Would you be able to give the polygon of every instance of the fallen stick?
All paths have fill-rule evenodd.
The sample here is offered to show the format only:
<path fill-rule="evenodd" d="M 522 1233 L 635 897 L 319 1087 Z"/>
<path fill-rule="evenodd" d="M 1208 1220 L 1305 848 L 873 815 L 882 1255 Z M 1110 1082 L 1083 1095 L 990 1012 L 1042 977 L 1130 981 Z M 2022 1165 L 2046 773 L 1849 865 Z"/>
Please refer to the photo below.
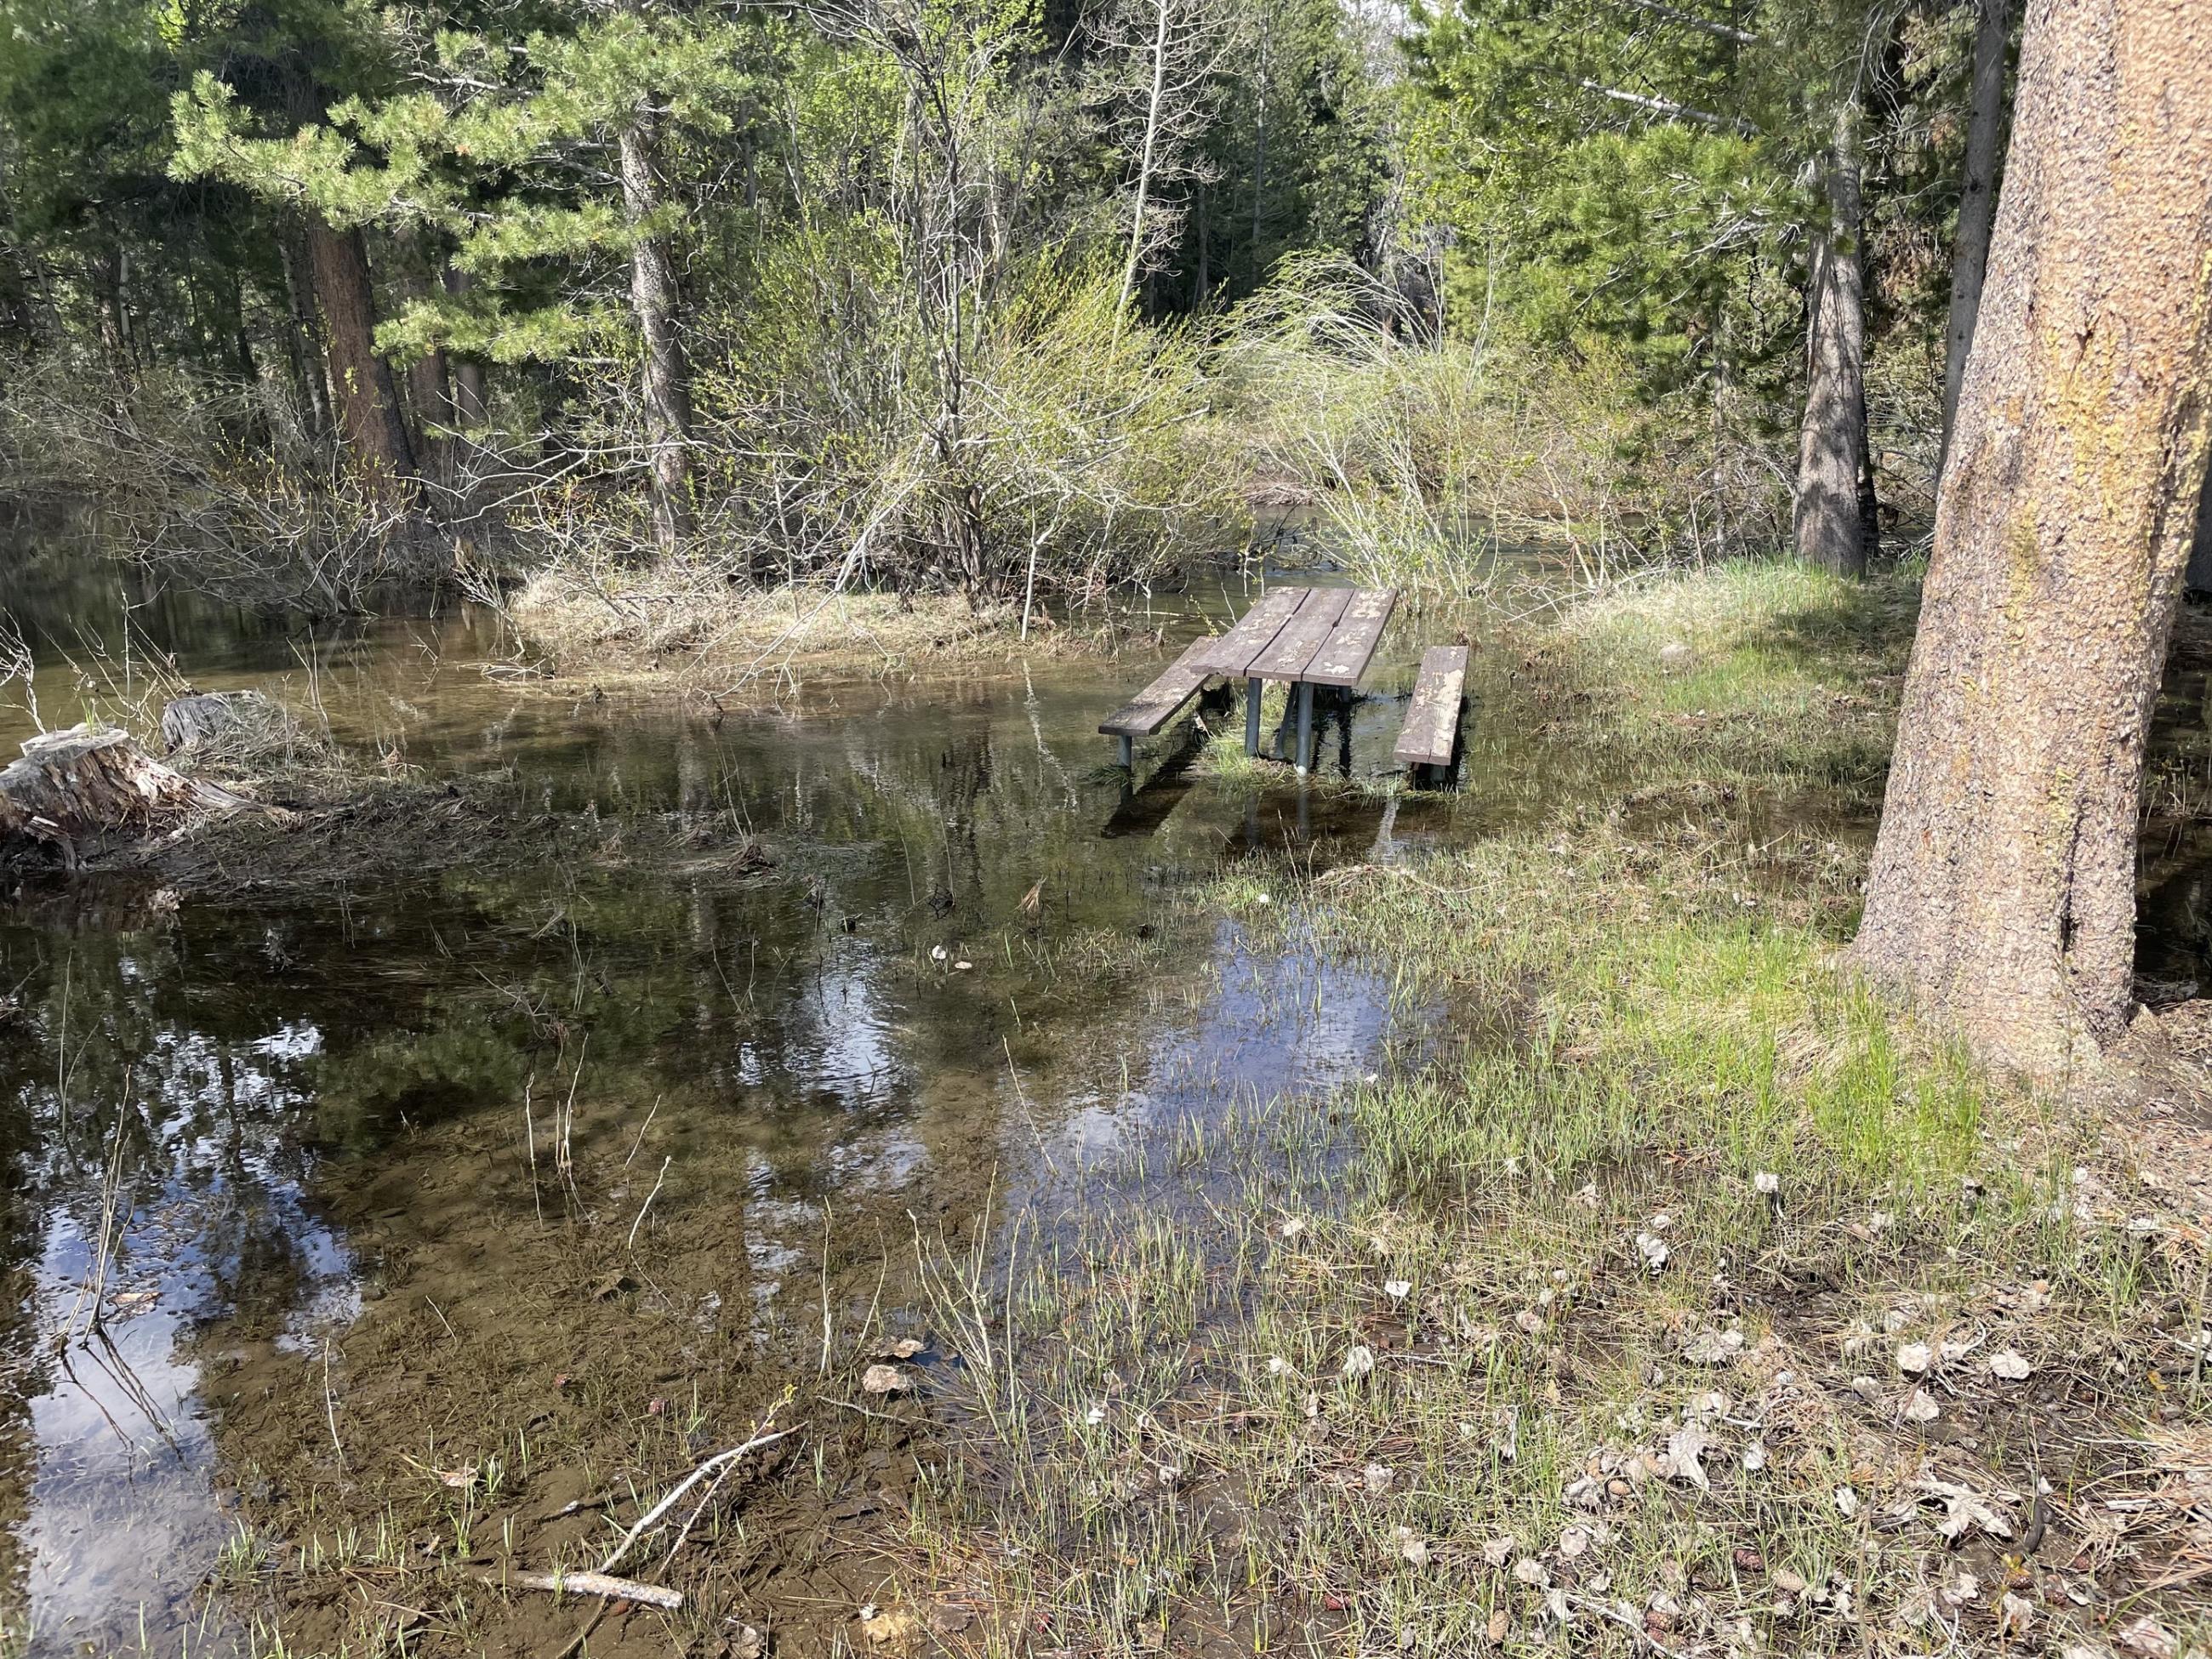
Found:
<path fill-rule="evenodd" d="M 757 1435 L 742 1444 L 710 1457 L 635 1523 L 601 1565 L 601 1573 L 611 1570 L 620 1562 L 636 1541 L 662 1519 L 686 1493 L 705 1478 L 742 1456 L 798 1432 L 795 1428 L 771 1433 Z"/>
<path fill-rule="evenodd" d="M 682 1609 L 684 1598 L 680 1591 L 599 1572 L 581 1571 L 567 1572 L 517 1572 L 501 1577 L 485 1574 L 482 1582 L 499 1587 L 624 1599 L 672 1612 Z"/>

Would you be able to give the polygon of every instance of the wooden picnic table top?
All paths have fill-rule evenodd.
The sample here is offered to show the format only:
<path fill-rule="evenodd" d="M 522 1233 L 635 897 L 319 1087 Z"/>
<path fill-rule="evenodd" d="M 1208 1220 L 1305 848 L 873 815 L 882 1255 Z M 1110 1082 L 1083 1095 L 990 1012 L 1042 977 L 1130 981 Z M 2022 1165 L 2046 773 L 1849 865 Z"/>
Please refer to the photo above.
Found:
<path fill-rule="evenodd" d="M 1273 586 L 1193 664 L 1224 676 L 1349 687 L 1357 684 L 1373 657 L 1398 597 L 1395 590 Z"/>

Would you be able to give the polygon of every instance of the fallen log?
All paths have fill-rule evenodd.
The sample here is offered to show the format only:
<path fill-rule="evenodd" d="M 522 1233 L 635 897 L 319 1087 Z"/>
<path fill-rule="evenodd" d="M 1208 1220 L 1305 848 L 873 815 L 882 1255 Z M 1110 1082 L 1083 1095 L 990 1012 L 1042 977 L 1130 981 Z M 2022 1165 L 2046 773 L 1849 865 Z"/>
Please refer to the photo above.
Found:
<path fill-rule="evenodd" d="M 232 811 L 246 803 L 232 793 L 195 781 L 143 753 L 124 730 L 82 724 L 66 730 L 40 734 L 21 744 L 21 757 L 0 770 L 0 856 L 15 857 L 34 848 L 53 849 L 72 870 L 86 850 L 102 843 L 167 835 L 202 815 Z"/>

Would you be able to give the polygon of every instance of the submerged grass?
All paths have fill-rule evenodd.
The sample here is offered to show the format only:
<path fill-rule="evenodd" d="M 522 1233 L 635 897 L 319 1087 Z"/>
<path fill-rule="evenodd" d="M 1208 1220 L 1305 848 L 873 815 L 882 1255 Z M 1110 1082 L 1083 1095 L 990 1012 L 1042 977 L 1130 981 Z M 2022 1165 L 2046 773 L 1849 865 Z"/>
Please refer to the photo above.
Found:
<path fill-rule="evenodd" d="M 1747 802 L 1842 780 L 1884 732 L 1913 598 L 1905 578 L 1856 590 L 1801 571 L 1716 571 L 1591 606 L 1528 645 L 1519 710 L 1615 756 L 1616 796 L 1420 862 L 1225 878 L 1212 896 L 1251 942 L 1321 949 L 1389 976 L 1405 1006 L 1446 1011 L 1429 1058 L 1326 1103 L 1255 1104 L 1227 1139 L 1237 1182 L 1193 1176 L 1204 1204 L 1091 1205 L 1068 1243 L 1014 1256 L 1000 1285 L 969 1288 L 967 1322 L 1001 1333 L 940 1402 L 955 1425 L 913 1516 L 910 1599 L 991 1606 L 972 1652 L 1261 1652 L 1928 1653 L 2114 1640 L 2148 1653 L 2202 1629 L 2198 1536 L 2204 1262 L 2192 1219 L 2142 1209 L 2124 1145 L 2061 1105 L 1988 1078 L 1954 1047 L 1837 975 L 1828 954 L 1856 909 L 1860 855 L 1777 853 Z M 1702 781 L 1711 811 L 1660 836 L 1638 830 L 1632 799 Z"/>

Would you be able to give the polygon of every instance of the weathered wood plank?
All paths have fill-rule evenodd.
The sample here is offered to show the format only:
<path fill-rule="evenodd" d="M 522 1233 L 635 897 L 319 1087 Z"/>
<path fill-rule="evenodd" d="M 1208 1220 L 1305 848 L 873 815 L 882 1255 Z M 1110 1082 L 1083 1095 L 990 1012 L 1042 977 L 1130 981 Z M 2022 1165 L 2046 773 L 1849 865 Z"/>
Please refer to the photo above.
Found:
<path fill-rule="evenodd" d="M 1424 653 L 1413 697 L 1394 750 L 1394 759 L 1403 764 L 1449 765 L 1455 744 L 1468 653 L 1467 646 L 1429 647 Z"/>
<path fill-rule="evenodd" d="M 1207 647 L 1217 642 L 1211 636 L 1193 641 L 1166 670 L 1134 697 L 1101 724 L 1098 729 L 1103 734 L 1124 737 L 1150 736 L 1163 727 L 1203 685 L 1210 672 L 1200 664 Z"/>
<path fill-rule="evenodd" d="M 1312 589 L 1298 609 L 1297 615 L 1281 629 L 1271 644 L 1250 662 L 1246 671 L 1249 677 L 1295 681 L 1304 678 L 1309 664 L 1328 638 L 1352 598 L 1352 589 Z"/>
<path fill-rule="evenodd" d="M 1293 586 L 1277 586 L 1266 593 L 1222 635 L 1205 642 L 1208 647 L 1201 661 L 1208 672 L 1234 678 L 1244 677 L 1250 662 L 1270 646 L 1282 628 L 1292 620 L 1311 590 Z"/>
<path fill-rule="evenodd" d="M 1335 627 L 1308 665 L 1303 678 L 1316 684 L 1338 687 L 1355 687 L 1366 672 L 1399 597 L 1394 589 L 1359 589 L 1355 591 Z"/>

